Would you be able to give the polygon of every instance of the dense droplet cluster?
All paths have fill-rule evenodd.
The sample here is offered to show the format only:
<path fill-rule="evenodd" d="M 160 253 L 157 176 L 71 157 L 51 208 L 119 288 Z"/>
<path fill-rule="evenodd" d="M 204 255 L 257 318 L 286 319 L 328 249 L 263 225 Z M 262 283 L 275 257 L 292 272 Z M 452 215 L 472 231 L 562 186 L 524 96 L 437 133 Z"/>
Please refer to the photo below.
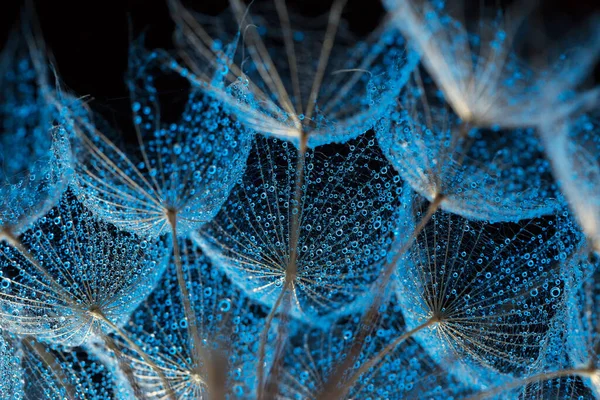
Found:
<path fill-rule="evenodd" d="M 514 394 L 519 400 L 523 400 L 532 398 L 539 399 L 566 399 L 591 400 L 595 398 L 590 389 L 583 383 L 581 378 L 577 376 L 570 376 L 563 378 L 558 378 L 540 382 L 531 383 L 519 392 L 515 391 Z"/>
<path fill-rule="evenodd" d="M 19 233 L 51 208 L 65 188 L 71 171 L 71 154 L 66 136 L 68 127 L 61 123 L 60 113 L 50 99 L 56 89 L 49 85 L 48 80 L 50 74 L 45 59 L 44 49 L 26 46 L 27 40 L 33 40 L 26 24 L 21 31 L 14 31 L 0 57 L 0 154 L 0 230 L 9 230 L 15 233 Z"/>
<path fill-rule="evenodd" d="M 73 345 L 79 345 L 100 332 L 106 318 L 116 324 L 123 324 L 137 304 L 152 290 L 164 268 L 167 252 L 163 245 L 156 245 L 146 240 L 117 230 L 112 226 L 97 220 L 72 196 L 65 195 L 58 206 L 52 209 L 29 230 L 23 234 L 17 246 L 2 244 L 0 251 L 0 307 L 2 324 L 7 330 L 24 335 L 35 335 L 50 341 Z"/>
<path fill-rule="evenodd" d="M 469 391 L 456 383 L 455 379 L 429 356 L 426 350 L 413 339 L 409 339 L 397 347 L 384 361 L 369 368 L 365 365 L 370 361 L 371 355 L 379 352 L 392 340 L 404 333 L 406 329 L 402 316 L 402 309 L 394 299 L 388 299 L 382 307 L 382 316 L 377 320 L 375 328 L 362 347 L 359 358 L 345 374 L 340 383 L 341 385 L 361 368 L 365 368 L 365 372 L 349 392 L 349 398 L 373 399 L 383 398 L 392 399 L 446 398 L 461 394 L 466 395 Z M 334 371 L 337 364 L 341 362 L 352 345 L 360 315 L 351 315 L 340 319 L 330 329 L 312 328 L 301 325 L 294 327 L 294 333 L 290 340 L 290 347 L 284 359 L 282 376 L 277 395 L 273 398 L 294 400 L 305 399 L 316 399 L 323 385 Z"/>
<path fill-rule="evenodd" d="M 22 28 L 11 37 L 0 57 L 0 393 L 2 399 L 254 399 L 258 400 L 443 399 L 591 399 L 600 397 L 600 183 L 598 117 L 600 89 L 589 87 L 587 78 L 600 53 L 598 27 L 582 29 L 581 39 L 560 44 L 543 67 L 517 50 L 528 43 L 519 32 L 518 22 L 526 18 L 523 8 L 477 8 L 477 18 L 459 18 L 455 5 L 442 0 L 384 0 L 386 16 L 368 34 L 354 32 L 343 0 L 333 0 L 328 12 L 316 16 L 282 0 L 243 3 L 236 0 L 215 16 L 186 9 L 178 0 L 166 0 L 174 21 L 177 52 L 144 48 L 144 36 L 131 42 L 126 82 L 131 98 L 131 127 L 108 123 L 95 103 L 62 90 L 31 13 L 25 13 Z M 177 105 L 164 86 L 184 84 L 182 104 Z"/>
<path fill-rule="evenodd" d="M 300 157 L 296 148 L 280 140 L 257 137 L 244 178 L 234 189 L 229 199 L 215 219 L 196 234 L 195 238 L 215 264 L 224 268 L 235 282 L 260 301 L 272 307 L 280 293 L 291 268 L 295 270 L 293 279 L 294 315 L 308 317 L 313 321 L 322 316 L 338 315 L 365 304 L 369 300 L 370 289 L 382 270 L 393 241 L 393 232 L 397 229 L 409 230 L 408 205 L 402 202 L 404 195 L 401 181 L 377 148 L 375 140 L 367 135 L 348 142 L 344 147 L 320 146 Z"/>
<path fill-rule="evenodd" d="M 0 354 L 1 358 L 0 371 L 0 394 L 4 398 L 23 398 L 23 389 L 22 385 L 23 377 L 23 371 L 21 366 L 19 357 L 16 353 L 15 348 L 10 338 L 4 336 L 4 331 L 0 336 Z"/>
<path fill-rule="evenodd" d="M 183 247 L 181 260 L 186 271 L 191 305 L 194 317 L 190 318 L 182 304 L 174 265 L 167 269 L 160 285 L 134 313 L 125 329 L 155 361 L 164 374 L 168 383 L 178 398 L 203 398 L 210 393 L 211 380 L 224 379 L 230 393 L 240 397 L 250 396 L 256 390 L 255 369 L 255 355 L 258 350 L 258 339 L 267 313 L 264 308 L 254 303 L 242 292 L 233 286 L 222 272 L 212 266 L 197 246 L 186 241 Z M 128 349 L 126 343 L 119 343 L 129 361 L 135 382 L 147 398 L 165 398 L 167 391 L 162 381 L 146 362 Z"/>
<path fill-rule="evenodd" d="M 561 270 L 561 264 L 577 250 L 578 235 L 568 219 L 561 215 L 552 218 L 527 220 L 516 223 L 491 224 L 468 220 L 452 214 L 441 212 L 435 214 L 416 239 L 397 271 L 399 298 L 409 325 L 416 326 L 432 319 L 436 322 L 415 337 L 439 360 L 458 359 L 460 378 L 469 381 L 500 381 L 502 374 L 521 375 L 531 373 L 540 367 L 539 360 L 547 343 L 552 320 L 562 309 L 565 282 L 569 271 Z M 465 370 L 465 365 L 472 370 L 471 377 Z M 485 369 L 489 368 L 494 371 L 489 375 Z"/>
<path fill-rule="evenodd" d="M 66 398 L 93 400 L 104 400 L 120 398 L 123 393 L 119 391 L 119 385 L 115 382 L 114 377 L 107 368 L 97 357 L 80 347 L 73 348 L 68 350 L 59 346 L 49 346 L 30 337 L 26 337 L 19 342 L 21 367 L 23 372 L 24 390 L 27 400 L 36 398 L 43 399 Z"/>

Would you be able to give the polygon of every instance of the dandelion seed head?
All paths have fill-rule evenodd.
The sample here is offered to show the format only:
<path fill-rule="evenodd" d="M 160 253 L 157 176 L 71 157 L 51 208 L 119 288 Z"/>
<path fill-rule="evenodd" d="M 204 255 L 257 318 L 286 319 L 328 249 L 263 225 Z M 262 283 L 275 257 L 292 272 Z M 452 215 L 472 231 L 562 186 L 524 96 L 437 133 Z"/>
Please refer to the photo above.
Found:
<path fill-rule="evenodd" d="M 556 46 L 540 46 L 538 31 L 528 23 L 526 35 L 516 32 L 528 9 L 473 7 L 480 16 L 471 22 L 444 0 L 385 0 L 386 14 L 368 34 L 355 33 L 354 18 L 365 20 L 347 0 L 333 0 L 322 15 L 308 1 L 297 7 L 284 0 L 260 1 L 229 0 L 229 8 L 218 15 L 202 15 L 168 0 L 178 51 L 145 50 L 143 37 L 131 42 L 126 83 L 131 99 L 132 129 L 106 123 L 93 102 L 63 92 L 31 10 L 0 56 L 0 398 L 116 399 L 121 398 L 176 399 L 234 398 L 315 399 L 593 398 L 600 396 L 598 297 L 599 228 L 597 107 L 600 88 L 588 89 L 586 80 L 600 54 L 599 21 L 579 25 L 580 39 L 567 34 Z M 538 47 L 535 52 L 517 53 L 521 45 Z"/>

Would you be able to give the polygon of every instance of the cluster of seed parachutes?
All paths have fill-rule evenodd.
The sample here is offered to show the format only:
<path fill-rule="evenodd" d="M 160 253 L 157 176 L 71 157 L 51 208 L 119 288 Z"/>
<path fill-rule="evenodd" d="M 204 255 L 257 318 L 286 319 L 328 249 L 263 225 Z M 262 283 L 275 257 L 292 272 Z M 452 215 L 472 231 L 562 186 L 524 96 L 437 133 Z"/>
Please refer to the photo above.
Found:
<path fill-rule="evenodd" d="M 0 396 L 9 399 L 219 399 L 594 398 L 600 396 L 600 258 L 600 182 L 598 105 L 600 90 L 586 86 L 600 50 L 600 32 L 592 29 L 541 68 L 516 52 L 518 9 L 483 11 L 476 22 L 457 19 L 443 0 L 386 0 L 387 17 L 365 38 L 357 38 L 344 19 L 345 0 L 335 0 L 325 15 L 306 17 L 282 0 L 246 4 L 233 0 L 221 16 L 204 16 L 168 0 L 179 53 L 145 49 L 141 40 L 131 44 L 128 75 L 136 144 L 123 144 L 118 130 L 93 111 L 93 105 L 61 89 L 31 17 L 26 19 L 5 46 L 0 63 Z M 162 118 L 157 79 L 184 78 L 190 86 L 185 107 L 174 123 Z"/>

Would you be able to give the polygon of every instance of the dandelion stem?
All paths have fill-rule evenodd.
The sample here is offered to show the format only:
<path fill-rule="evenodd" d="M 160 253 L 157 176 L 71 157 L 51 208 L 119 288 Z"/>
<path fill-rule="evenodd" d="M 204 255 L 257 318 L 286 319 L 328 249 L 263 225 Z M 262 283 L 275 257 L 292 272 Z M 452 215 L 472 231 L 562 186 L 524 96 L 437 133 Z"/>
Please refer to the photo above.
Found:
<path fill-rule="evenodd" d="M 227 385 L 227 357 L 221 353 L 212 352 L 211 355 L 210 367 L 207 381 L 207 385 L 210 392 L 208 398 L 215 400 L 223 400 L 227 399 L 227 395 L 226 391 Z"/>
<path fill-rule="evenodd" d="M 102 338 L 108 350 L 112 351 L 115 355 L 116 360 L 121 371 L 122 371 L 130 385 L 136 397 L 141 399 L 145 399 L 147 398 L 143 392 L 141 391 L 137 382 L 135 379 L 132 368 L 124 359 L 122 351 L 118 347 L 115 342 L 110 336 L 106 335 L 102 335 Z"/>
<path fill-rule="evenodd" d="M 55 356 L 50 353 L 43 345 L 30 336 L 26 336 L 20 341 L 26 346 L 35 352 L 41 359 L 45 365 L 49 368 L 56 378 L 55 381 L 63 386 L 66 392 L 66 397 L 72 399 L 77 398 L 75 389 L 70 382 L 69 378 L 58 361 Z"/>
<path fill-rule="evenodd" d="M 296 103 L 295 110 L 297 114 L 303 113 L 302 108 L 302 98 L 298 70 L 298 65 L 296 57 L 296 52 L 294 48 L 293 33 L 285 0 L 275 0 L 275 5 L 280 21 L 282 27 L 286 53 L 288 60 L 294 96 L 294 103 Z"/>
<path fill-rule="evenodd" d="M 283 286 L 282 291 L 269 314 L 264 328 L 261 334 L 257 375 L 259 384 L 258 389 L 257 398 L 262 399 L 264 395 L 263 381 L 264 377 L 264 366 L 266 351 L 266 344 L 268 337 L 268 333 L 275 315 L 284 298 L 290 294 L 294 289 L 294 282 L 296 277 L 297 271 L 298 244 L 300 232 L 300 218 L 302 211 L 302 198 L 304 183 L 305 154 L 307 149 L 308 137 L 306 133 L 302 132 L 298 150 L 298 158 L 296 166 L 296 174 L 297 176 L 294 193 L 294 200 L 291 207 L 297 207 L 291 218 L 289 232 L 289 259 L 286 266 L 285 277 L 285 282 Z M 291 306 L 289 301 L 285 301 L 286 309 L 283 314 L 287 314 L 287 309 Z M 280 342 L 286 339 L 278 335 L 277 340 Z M 273 365 L 277 365 L 278 360 L 276 358 Z M 279 342 L 277 348 L 282 347 Z M 282 323 L 287 323 L 287 320 Z"/>
<path fill-rule="evenodd" d="M 257 399 L 260 400 L 264 398 L 265 392 L 263 387 L 264 371 L 264 365 L 266 354 L 266 345 L 268 338 L 268 333 L 277 310 L 280 306 L 284 298 L 289 295 L 289 291 L 286 286 L 282 290 L 266 320 L 265 325 L 261 333 L 260 339 L 259 358 L 257 369 L 258 369 L 257 375 L 259 384 L 257 395 Z M 283 335 L 277 334 L 277 347 L 281 347 L 281 341 L 285 340 Z M 281 326 L 280 330 L 284 328 Z"/>
<path fill-rule="evenodd" d="M 339 25 L 342 12 L 346 4 L 347 0 L 336 0 L 333 4 L 330 11 L 328 24 L 323 43 L 319 57 L 317 69 L 313 82 L 306 109 L 306 119 L 310 120 L 314 111 L 318 95 L 329 59 L 331 51 L 333 47 L 335 38 Z"/>
<path fill-rule="evenodd" d="M 264 362 L 266 350 L 266 344 L 268 336 L 268 332 L 272 323 L 276 311 L 279 307 L 283 299 L 287 292 L 286 287 L 284 286 L 267 318 L 265 322 L 265 326 L 262 331 L 260 337 L 260 342 L 258 360 L 257 370 L 258 388 L 257 399 L 262 399 L 263 389 L 262 384 L 264 377 Z"/>
<path fill-rule="evenodd" d="M 187 327 L 188 337 L 191 342 L 190 347 L 194 360 L 197 362 L 202 359 L 202 342 L 199 334 L 196 314 L 191 304 L 190 299 L 191 297 L 186 284 L 181 257 L 181 252 L 177 232 L 177 215 L 175 210 L 167 210 L 167 216 L 172 232 L 173 248 L 177 279 L 179 288 L 181 293 L 181 298 L 186 318 L 189 322 Z"/>
<path fill-rule="evenodd" d="M 455 147 L 451 150 L 454 152 L 458 146 L 462 143 L 463 147 L 462 151 L 457 159 L 457 165 L 462 166 L 467 153 L 472 145 L 473 139 L 468 136 L 471 129 L 471 124 L 468 122 L 462 122 L 459 128 L 459 133 L 457 137 Z"/>

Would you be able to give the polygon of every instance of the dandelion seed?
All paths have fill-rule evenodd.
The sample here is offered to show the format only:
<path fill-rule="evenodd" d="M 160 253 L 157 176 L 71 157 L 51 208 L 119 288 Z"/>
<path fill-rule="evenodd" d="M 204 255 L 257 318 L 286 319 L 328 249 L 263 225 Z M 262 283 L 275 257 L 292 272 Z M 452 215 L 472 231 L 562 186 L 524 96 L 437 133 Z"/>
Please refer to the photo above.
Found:
<path fill-rule="evenodd" d="M 442 103 L 444 99 L 434 94 L 430 79 L 415 74 L 415 84 L 409 84 L 396 110 L 377 125 L 377 136 L 384 153 L 405 180 L 417 192 L 432 202 L 437 196 L 444 196 L 439 206 L 443 209 L 469 218 L 494 221 L 516 221 L 551 213 L 562 206 L 561 198 L 551 173 L 551 167 L 544 156 L 540 141 L 531 130 L 521 129 L 498 131 L 467 127 Z"/>
<path fill-rule="evenodd" d="M 204 227 L 194 238 L 217 266 L 223 267 L 232 280 L 254 299 L 272 307 L 286 286 L 291 285 L 293 301 L 291 312 L 294 316 L 308 318 L 314 322 L 339 315 L 366 304 L 371 295 L 370 286 L 376 279 L 384 264 L 392 242 L 394 229 L 405 224 L 408 218 L 401 180 L 393 172 L 377 148 L 373 139 L 364 135 L 341 148 L 324 146 L 307 152 L 305 156 L 298 155 L 296 149 L 281 140 L 257 137 L 244 179 L 235 189 L 216 219 Z"/>
<path fill-rule="evenodd" d="M 161 125 L 156 89 L 154 85 L 153 62 L 144 58 L 139 49 L 133 48 L 130 69 L 130 84 L 133 100 L 133 108 L 140 147 L 137 153 L 122 151 L 106 136 L 84 121 L 79 120 L 80 136 L 76 154 L 78 158 L 77 175 L 80 196 L 86 205 L 102 218 L 125 230 L 156 236 L 170 231 L 169 214 L 176 214 L 179 233 L 185 236 L 212 218 L 226 199 L 230 189 L 243 172 L 250 141 L 249 132 L 228 117 L 218 103 L 199 92 L 191 92 L 179 123 L 168 126 Z"/>
<path fill-rule="evenodd" d="M 113 381 L 113 377 L 104 365 L 93 355 L 85 352 L 83 348 L 76 348 L 67 350 L 58 346 L 49 346 L 30 337 L 26 337 L 20 341 L 20 355 L 24 380 L 25 398 L 32 399 L 54 399 L 63 398 L 87 400 L 105 400 L 114 399 L 119 393 Z"/>
<path fill-rule="evenodd" d="M 566 217 L 556 216 L 551 219 L 536 219 L 513 224 L 493 224 L 471 221 L 439 211 L 420 234 L 408 253 L 405 261 L 399 264 L 397 271 L 398 297 L 409 327 L 416 327 L 414 336 L 443 366 L 448 355 L 459 362 L 451 364 L 461 368 L 453 374 L 467 383 L 485 386 L 513 376 L 527 376 L 540 367 L 545 342 L 548 338 L 552 319 L 562 308 L 564 297 L 551 295 L 554 290 L 565 285 L 566 276 L 561 268 L 560 254 L 573 254 L 578 248 L 578 236 L 572 223 Z"/>
<path fill-rule="evenodd" d="M 153 288 L 164 265 L 167 253 L 162 243 L 154 244 L 130 234 L 119 232 L 107 224 L 95 220 L 87 210 L 70 195 L 66 195 L 57 207 L 52 209 L 20 238 L 12 237 L 11 245 L 5 244 L 0 250 L 0 324 L 3 329 L 22 335 L 31 335 L 56 343 L 72 346 L 80 345 L 126 322 L 130 313 Z"/>
<path fill-rule="evenodd" d="M 465 24 L 444 13 L 444 1 L 416 0 L 387 0 L 386 4 L 397 26 L 422 55 L 424 65 L 456 113 L 464 122 L 481 127 L 523 128 L 537 125 L 552 114 L 568 115 L 577 104 L 566 101 L 564 97 L 570 94 L 587 76 L 597 60 L 599 43 L 596 23 L 590 23 L 591 28 L 583 45 L 579 42 L 580 51 L 564 52 L 552 62 L 549 68 L 537 71 L 520 60 L 513 51 L 516 30 L 523 19 L 523 11 L 516 12 L 516 7 L 506 13 L 501 12 L 493 19 L 482 18 L 474 31 Z"/>
<path fill-rule="evenodd" d="M 363 306 L 370 296 L 369 285 L 376 279 L 379 268 L 384 262 L 394 228 L 402 229 L 406 216 L 399 202 L 402 195 L 402 187 L 399 177 L 392 175 L 384 159 L 374 151 L 375 141 L 365 137 L 349 143 L 337 153 L 321 158 L 321 151 L 328 152 L 327 146 L 309 152 L 307 146 L 308 135 L 303 134 L 299 149 L 295 149 L 285 141 L 256 137 L 254 150 L 244 179 L 234 190 L 227 203 L 213 222 L 207 225 L 194 238 L 215 264 L 223 266 L 234 282 L 239 285 L 254 299 L 271 307 L 261 338 L 258 366 L 259 399 L 269 392 L 272 379 L 264 380 L 264 359 L 266 354 L 267 334 L 277 313 L 283 314 L 277 348 L 284 348 L 289 316 L 308 317 L 314 324 Z M 348 234 L 342 239 L 334 234 L 340 229 Z M 279 363 L 283 353 L 277 352 L 275 364 Z M 350 249 L 345 245 L 348 239 L 351 243 Z"/>
<path fill-rule="evenodd" d="M 545 340 L 545 368 L 536 374 L 520 378 L 477 394 L 473 399 L 490 398 L 498 394 L 521 393 L 522 398 L 576 398 L 580 399 L 595 398 L 600 390 L 597 365 L 598 353 L 598 330 L 596 306 L 598 283 L 598 258 L 586 248 L 585 243 L 580 243 L 576 252 L 566 258 L 560 257 L 563 261 L 562 269 L 564 278 L 565 306 L 559 309 L 549 340 Z"/>
<path fill-rule="evenodd" d="M 328 15 L 321 18 L 307 19 L 289 9 L 284 0 L 276 0 L 273 5 L 255 4 L 247 7 L 239 0 L 231 1 L 231 16 L 225 16 L 225 26 L 234 27 L 227 32 L 219 32 L 215 18 L 210 19 L 195 15 L 173 0 L 170 4 L 173 17 L 178 26 L 177 37 L 187 68 L 174 61 L 166 63 L 190 80 L 193 84 L 224 103 L 246 125 L 265 135 L 292 141 L 298 145 L 304 132 L 309 134 L 309 146 L 345 141 L 366 132 L 382 116 L 398 94 L 418 60 L 416 53 L 405 49 L 405 42 L 396 30 L 386 21 L 364 42 L 358 42 L 348 30 L 342 16 L 345 0 L 335 1 Z"/>
<path fill-rule="evenodd" d="M 172 244 L 182 301 L 190 326 L 196 326 L 195 315 L 192 311 L 191 300 L 186 286 L 179 242 L 212 218 L 226 199 L 230 190 L 243 173 L 250 144 L 251 132 L 229 118 L 219 103 L 197 91 L 191 92 L 180 121 L 167 127 L 159 118 L 157 92 L 155 85 L 156 61 L 134 46 L 130 61 L 130 87 L 133 99 L 132 107 L 139 143 L 139 158 L 128 154 L 120 149 L 91 124 L 80 118 L 75 121 L 79 129 L 79 145 L 78 194 L 84 203 L 104 219 L 123 229 L 156 237 L 167 231 L 171 234 Z M 133 342 L 123 337 L 130 347 L 137 352 L 162 382 L 166 397 L 173 398 L 174 390 L 166 383 L 167 378 L 156 364 Z"/>
<path fill-rule="evenodd" d="M 186 284 L 189 289 L 192 310 L 198 323 L 194 325 L 181 301 L 181 297 L 175 265 L 168 269 L 162 282 L 144 304 L 135 311 L 130 322 L 125 329 L 150 356 L 163 372 L 176 399 L 200 399 L 221 391 L 235 397 L 251 398 L 257 387 L 255 364 L 259 336 L 267 314 L 266 310 L 252 302 L 226 279 L 223 273 L 213 268 L 198 248 L 185 241 L 182 247 L 182 260 L 186 273 Z M 131 367 L 134 381 L 146 398 L 159 399 L 168 398 L 166 388 L 151 367 L 124 343 L 118 342 L 123 348 L 123 356 Z"/>
<path fill-rule="evenodd" d="M 454 379 L 427 355 L 427 351 L 412 339 L 408 339 L 378 364 L 367 366 L 372 356 L 382 350 L 389 341 L 405 332 L 405 328 L 399 307 L 389 300 L 385 303 L 387 312 L 382 313 L 373 330 L 375 333 L 362 346 L 360 356 L 337 385 L 342 386 L 348 378 L 364 367 L 364 371 L 343 398 L 349 399 L 362 398 L 411 399 L 427 398 L 442 399 L 468 394 L 469 390 Z M 299 325 L 291 339 L 283 364 L 283 371 L 278 393 L 274 399 L 317 399 L 320 392 L 337 365 L 347 354 L 353 339 L 343 332 L 353 332 L 360 321 L 360 316 L 355 315 L 340 319 L 330 329 L 310 328 Z"/>

